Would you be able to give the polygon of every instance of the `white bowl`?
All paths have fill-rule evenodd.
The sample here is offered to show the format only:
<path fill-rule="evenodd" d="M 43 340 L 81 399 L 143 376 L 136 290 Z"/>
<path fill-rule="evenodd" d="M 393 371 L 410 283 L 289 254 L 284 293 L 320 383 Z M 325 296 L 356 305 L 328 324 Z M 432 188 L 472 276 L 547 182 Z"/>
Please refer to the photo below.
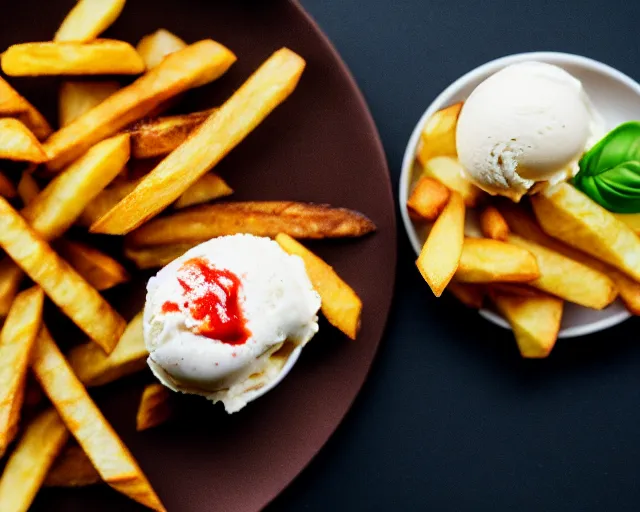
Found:
<path fill-rule="evenodd" d="M 412 134 L 404 154 L 399 190 L 400 208 L 404 225 L 415 252 L 419 254 L 424 239 L 410 220 L 406 206 L 410 187 L 414 176 L 415 156 L 422 128 L 427 119 L 439 110 L 449 105 L 466 99 L 475 88 L 486 78 L 508 65 L 519 62 L 535 60 L 557 65 L 565 69 L 581 81 L 595 106 L 604 119 L 607 130 L 627 121 L 640 119 L 640 84 L 618 70 L 597 61 L 581 56 L 555 52 L 532 52 L 512 55 L 491 61 L 469 72 L 454 82 L 437 97 L 421 117 Z M 630 314 L 619 300 L 602 311 L 591 310 L 574 304 L 566 303 L 559 337 L 564 338 L 580 336 L 599 331 L 613 326 L 629 318 Z M 495 324 L 508 329 L 509 325 L 499 314 L 487 309 L 481 309 L 480 314 Z"/>

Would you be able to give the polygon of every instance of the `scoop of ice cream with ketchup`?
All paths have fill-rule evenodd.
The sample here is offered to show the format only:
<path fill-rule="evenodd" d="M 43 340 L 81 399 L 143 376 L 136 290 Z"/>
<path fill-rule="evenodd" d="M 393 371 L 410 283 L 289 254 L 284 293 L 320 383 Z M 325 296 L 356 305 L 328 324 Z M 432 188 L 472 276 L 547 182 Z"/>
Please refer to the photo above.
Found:
<path fill-rule="evenodd" d="M 195 247 L 162 269 L 148 281 L 144 318 L 144 337 L 149 354 L 148 363 L 155 376 L 166 386 L 175 391 L 197 394 L 223 403 L 228 413 L 244 408 L 255 385 L 263 386 L 277 378 L 283 365 L 274 363 L 278 355 L 288 357 L 292 347 L 304 346 L 318 330 L 317 316 L 321 299 L 313 288 L 301 259 L 286 253 L 271 239 L 249 235 L 234 235 L 213 239 Z"/>

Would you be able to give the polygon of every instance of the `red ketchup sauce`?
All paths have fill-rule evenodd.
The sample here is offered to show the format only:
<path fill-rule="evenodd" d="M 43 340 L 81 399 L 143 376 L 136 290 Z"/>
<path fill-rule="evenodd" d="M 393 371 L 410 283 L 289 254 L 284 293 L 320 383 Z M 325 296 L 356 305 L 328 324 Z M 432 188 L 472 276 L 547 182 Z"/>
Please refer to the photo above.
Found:
<path fill-rule="evenodd" d="M 246 321 L 242 312 L 239 301 L 240 279 L 232 272 L 215 268 L 202 258 L 192 258 L 184 263 L 179 269 L 177 279 L 183 290 L 182 308 L 190 313 L 193 319 L 199 321 L 200 325 L 193 330 L 199 334 L 232 345 L 240 345 L 245 343 L 251 334 L 246 325 Z M 162 306 L 162 313 L 180 312 L 181 308 L 179 302 L 167 301 Z"/>

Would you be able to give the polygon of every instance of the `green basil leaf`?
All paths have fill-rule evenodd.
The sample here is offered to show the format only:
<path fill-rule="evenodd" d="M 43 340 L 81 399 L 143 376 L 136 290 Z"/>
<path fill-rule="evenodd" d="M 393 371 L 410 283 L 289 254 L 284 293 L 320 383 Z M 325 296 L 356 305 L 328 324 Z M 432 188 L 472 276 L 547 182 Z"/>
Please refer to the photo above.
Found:
<path fill-rule="evenodd" d="M 574 184 L 593 199 L 608 210 L 615 213 L 640 213 L 640 161 L 628 161 L 610 169 L 591 176 L 584 175 L 578 180 Z"/>
<path fill-rule="evenodd" d="M 640 122 L 635 121 L 622 124 L 610 132 L 583 156 L 580 162 L 580 174 L 594 175 L 608 170 L 626 161 L 640 161 Z"/>

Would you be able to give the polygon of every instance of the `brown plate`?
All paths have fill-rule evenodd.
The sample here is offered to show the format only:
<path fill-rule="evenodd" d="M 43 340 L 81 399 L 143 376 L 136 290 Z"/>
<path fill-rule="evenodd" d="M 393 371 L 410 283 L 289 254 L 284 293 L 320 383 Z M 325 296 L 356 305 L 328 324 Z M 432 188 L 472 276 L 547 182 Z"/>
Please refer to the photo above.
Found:
<path fill-rule="evenodd" d="M 169 511 L 257 511 L 276 496 L 309 462 L 340 423 L 362 385 L 381 339 L 392 297 L 396 257 L 396 225 L 389 178 L 379 137 L 362 97 L 342 61 L 321 32 L 297 4 L 286 1 L 130 0 L 118 21 L 104 36 L 136 42 L 144 35 L 164 26 L 189 42 L 212 37 L 235 51 L 239 60 L 221 80 L 188 94 L 180 109 L 186 111 L 217 106 L 273 51 L 284 45 L 301 54 L 309 64 L 295 93 L 216 168 L 237 192 L 236 199 L 290 199 L 327 203 L 361 210 L 379 226 L 376 234 L 362 239 L 315 243 L 311 246 L 337 269 L 364 300 L 363 328 L 357 341 L 351 342 L 325 322 L 289 376 L 278 387 L 236 415 L 227 416 L 221 407 L 193 397 L 180 397 L 181 420 L 143 433 L 135 433 L 135 414 L 142 387 L 150 375 L 132 377 L 97 390 L 93 394 L 105 414 L 133 452 Z M 0 0 L 0 50 L 13 43 L 50 39 L 74 0 Z M 35 502 L 34 510 L 134 511 L 142 508 L 104 485 L 75 490 L 43 490 Z M 12 84 L 54 121 L 58 79 L 10 79 Z M 137 283 L 108 295 L 128 318 L 142 305 L 144 280 L 140 278 Z M 65 337 L 66 324 L 57 328 L 59 341 Z"/>

